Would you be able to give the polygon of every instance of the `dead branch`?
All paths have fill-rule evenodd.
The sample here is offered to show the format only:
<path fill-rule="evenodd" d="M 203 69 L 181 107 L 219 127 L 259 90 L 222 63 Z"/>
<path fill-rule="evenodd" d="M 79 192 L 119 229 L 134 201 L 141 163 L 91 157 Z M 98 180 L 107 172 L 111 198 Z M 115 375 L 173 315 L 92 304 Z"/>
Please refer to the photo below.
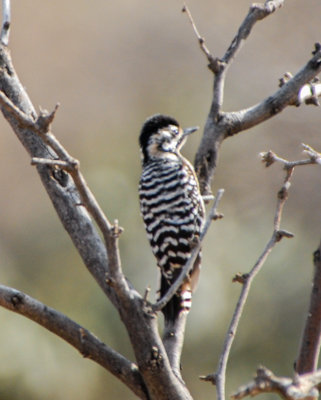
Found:
<path fill-rule="evenodd" d="M 277 195 L 277 202 L 274 220 L 274 227 L 272 236 L 258 260 L 249 273 L 236 275 L 232 281 L 242 283 L 242 289 L 231 320 L 225 339 L 222 352 L 219 361 L 217 371 L 204 377 L 201 377 L 202 380 L 211 382 L 217 386 L 217 395 L 219 400 L 225 400 L 225 389 L 226 369 L 229 355 L 239 323 L 248 295 L 251 285 L 256 275 L 261 269 L 267 257 L 275 246 L 283 237 L 288 238 L 292 238 L 293 234 L 280 228 L 283 208 L 288 197 L 288 193 L 290 186 L 290 181 L 295 167 L 304 165 L 320 163 L 320 154 L 311 147 L 307 145 L 303 145 L 304 151 L 309 157 L 304 160 L 293 161 L 291 162 L 278 156 L 272 151 L 261 153 L 261 157 L 267 168 L 275 162 L 281 162 L 285 171 L 285 176 L 283 184 Z M 311 319 L 307 326 L 316 329 L 316 332 L 308 332 L 309 338 L 313 338 L 313 341 L 309 347 L 307 343 L 303 343 L 303 348 L 300 353 L 301 359 L 298 360 L 304 364 L 313 362 L 316 363 L 320 348 L 320 335 L 321 331 L 320 308 L 320 292 L 316 291 L 312 296 L 315 296 L 311 300 L 311 307 L 314 307 Z M 321 280 L 319 271 L 317 271 L 316 284 L 320 285 Z M 309 361 L 303 359 L 303 357 L 308 357 L 309 353 Z M 311 347 L 313 347 L 314 352 L 310 355 Z M 304 340 L 309 340 L 307 335 Z"/>
<path fill-rule="evenodd" d="M 318 98 L 321 94 L 321 85 L 314 80 L 321 69 L 321 48 L 319 44 L 315 44 L 313 56 L 305 66 L 293 77 L 289 73 L 286 79 L 281 80 L 281 86 L 279 90 L 258 104 L 247 109 L 234 112 L 222 112 L 224 96 L 224 84 L 227 70 L 242 45 L 251 32 L 255 23 L 270 15 L 284 4 L 284 0 L 268 0 L 263 4 L 253 4 L 238 31 L 231 44 L 222 58 L 213 57 L 210 51 L 205 44 L 205 40 L 200 34 L 188 8 L 184 6 L 183 11 L 187 14 L 202 50 L 209 62 L 209 67 L 214 74 L 213 96 L 210 109 L 205 126 L 202 139 L 195 158 L 195 167 L 199 179 L 201 191 L 204 195 L 211 194 L 211 181 L 214 175 L 217 164 L 220 146 L 224 139 L 228 137 L 255 126 L 276 115 L 289 105 L 312 104 L 318 104 Z"/>
<path fill-rule="evenodd" d="M 71 175 L 81 197 L 81 203 L 91 215 L 99 227 L 103 235 L 107 251 L 109 268 L 108 275 L 110 279 L 114 281 L 114 288 L 117 292 L 118 296 L 120 296 L 124 299 L 129 296 L 129 288 L 121 269 L 121 265 L 118 247 L 118 239 L 123 229 L 110 223 L 98 203 L 88 186 L 79 168 L 79 161 L 72 157 L 62 145 L 50 130 L 50 125 L 53 119 L 55 111 L 49 114 L 43 110 L 35 123 L 35 131 L 44 141 L 58 155 L 59 160 L 48 159 L 48 163 L 45 159 L 32 158 L 31 163 L 34 165 L 54 165 L 60 167 Z"/>
<path fill-rule="evenodd" d="M 191 24 L 200 46 L 200 48 L 207 58 L 208 62 L 209 62 L 208 66 L 209 68 L 214 74 L 218 72 L 220 68 L 220 64 L 221 62 L 218 58 L 214 58 L 207 47 L 205 43 L 205 39 L 201 36 L 198 30 L 191 13 L 187 6 L 185 4 L 182 9 L 183 10 L 181 11 L 186 13 Z"/>
<path fill-rule="evenodd" d="M 148 393 L 138 369 L 137 365 L 131 362 L 101 341 L 93 334 L 63 314 L 49 307 L 20 291 L 1 285 L 0 286 L 0 305 L 5 308 L 26 317 L 42 326 L 67 342 L 80 352 L 82 356 L 90 359 L 97 363 L 114 375 L 133 391 L 140 399 L 148 399 Z"/>
<path fill-rule="evenodd" d="M 214 120 L 212 112 L 208 117 L 205 128 L 202 140 L 197 153 L 195 161 L 196 167 L 200 181 L 201 187 L 204 193 L 210 193 L 209 189 L 211 180 L 216 168 L 218 152 L 222 141 L 228 137 L 253 127 L 280 113 L 284 108 L 293 104 L 301 103 L 299 96 L 301 88 L 311 81 L 321 70 L 321 50 L 319 49 L 306 65 L 290 80 L 272 95 L 268 97 L 260 103 L 247 109 L 235 112 L 221 113 L 218 120 Z"/>
<path fill-rule="evenodd" d="M 158 399 L 177 398 L 192 399 L 186 387 L 176 376 L 171 369 L 166 352 L 158 332 L 157 320 L 152 312 L 147 313 L 143 299 L 131 286 L 122 274 L 119 256 L 118 239 L 121 230 L 117 223 L 111 225 L 103 214 L 79 170 L 79 162 L 71 157 L 51 132 L 50 127 L 55 112 L 49 113 L 43 111 L 37 116 L 27 95 L 14 71 L 9 54 L 4 47 L 0 47 L 0 64 L 5 66 L 0 72 L 0 104 L 5 117 L 31 156 L 44 185 L 63 224 L 83 259 L 85 264 L 106 294 L 116 307 L 127 329 L 135 354 L 138 367 L 147 388 L 149 397 Z M 101 239 L 91 218 L 90 214 L 97 220 L 97 224 L 102 228 L 105 244 Z M 145 335 L 136 335 L 140 330 Z M 55 166 L 52 160 L 59 161 Z M 10 77 L 6 74 L 10 70 Z M 50 160 L 48 164 L 43 160 Z"/>
<path fill-rule="evenodd" d="M 286 169 L 286 175 L 282 186 L 277 195 L 277 203 L 274 217 L 273 232 L 271 237 L 257 261 L 250 271 L 245 274 L 239 274 L 232 280 L 242 284 L 242 289 L 226 334 L 221 354 L 219 360 L 217 371 L 204 377 L 201 377 L 202 380 L 211 382 L 216 385 L 218 400 L 225 400 L 225 390 L 226 370 L 230 352 L 238 327 L 248 296 L 251 286 L 255 277 L 261 270 L 268 256 L 277 243 L 284 237 L 289 238 L 293 237 L 292 233 L 280 229 L 283 208 L 288 197 L 288 192 L 290 185 L 290 181 L 294 166 L 290 169 Z"/>
<path fill-rule="evenodd" d="M 314 271 L 313 284 L 311 292 L 309 311 L 308 313 L 303 335 L 297 360 L 295 364 L 295 369 L 298 374 L 303 374 L 308 372 L 312 372 L 316 370 L 319 356 L 321 340 L 321 265 L 320 258 L 321 244 L 314 254 Z M 321 154 L 310 146 L 302 143 L 303 148 L 303 152 L 307 155 L 306 159 L 291 161 L 286 160 L 278 156 L 271 151 L 261 154 L 262 160 L 265 164 L 267 168 L 275 162 L 281 163 L 286 171 L 292 172 L 295 167 L 314 164 L 321 164 Z"/>
<path fill-rule="evenodd" d="M 30 155 L 58 215 L 88 269 L 118 311 L 123 322 L 128 332 L 135 355 L 139 372 L 146 386 L 149 398 L 162 399 L 174 398 L 191 400 L 191 396 L 186 387 L 172 371 L 163 343 L 159 335 L 157 321 L 153 312 L 147 312 L 144 300 L 132 287 L 122 274 L 118 246 L 118 240 L 121 230 L 117 222 L 110 224 L 92 194 L 79 170 L 79 162 L 72 157 L 68 153 L 52 133 L 51 127 L 57 108 L 52 112 L 41 111 L 37 114 L 23 86 L 20 82 L 13 67 L 10 54 L 6 47 L 0 45 L 0 106 L 3 113 L 15 133 Z M 103 234 L 103 242 L 92 219 L 96 221 Z M 137 332 L 144 332 L 138 336 Z M 136 393 L 141 390 L 137 387 Z"/>
<path fill-rule="evenodd" d="M 253 4 L 235 36 L 226 52 L 222 58 L 214 58 L 205 45 L 205 41 L 199 34 L 190 12 L 185 6 L 182 10 L 187 12 L 187 13 L 199 42 L 201 49 L 207 57 L 209 62 L 209 67 L 214 74 L 214 82 L 212 103 L 206 124 L 203 136 L 203 140 L 196 155 L 195 164 L 199 172 L 199 176 L 204 194 L 209 193 L 210 177 L 205 180 L 201 171 L 205 170 L 209 162 L 204 151 L 202 154 L 202 144 L 204 140 L 208 143 L 207 137 L 213 134 L 211 126 L 219 121 L 224 98 L 224 85 L 226 73 L 234 58 L 244 42 L 250 34 L 255 23 L 263 19 L 271 14 L 277 9 L 283 6 L 284 0 L 268 0 L 263 4 Z M 211 144 L 210 148 L 216 149 L 217 148 Z M 215 172 L 213 171 L 210 176 Z"/>
<path fill-rule="evenodd" d="M 292 161 L 292 162 L 282 158 L 271 151 L 267 152 L 264 152 L 260 154 L 262 161 L 267 168 L 275 162 L 283 164 L 285 170 L 290 170 L 294 168 L 294 167 L 312 164 L 321 164 L 321 154 L 315 150 L 310 146 L 302 143 L 303 150 L 304 148 L 303 153 L 307 155 L 308 158 L 301 160 Z"/>
<path fill-rule="evenodd" d="M 284 377 L 278 377 L 265 367 L 259 367 L 254 380 L 241 387 L 232 395 L 232 399 L 237 400 L 243 399 L 244 397 L 251 396 L 251 397 L 262 393 L 270 393 L 272 392 L 276 393 L 286 400 L 317 400 L 319 396 L 318 386 L 321 381 L 321 369 L 314 373 L 296 376 L 292 379 Z"/>
<path fill-rule="evenodd" d="M 306 319 L 303 335 L 301 341 L 298 358 L 295 364 L 295 370 L 299 375 L 309 372 L 314 372 L 317 368 L 320 350 L 321 338 L 321 242 L 318 248 L 314 253 L 313 261 L 314 263 L 314 270 L 313 283 L 310 298 L 310 304 Z"/>

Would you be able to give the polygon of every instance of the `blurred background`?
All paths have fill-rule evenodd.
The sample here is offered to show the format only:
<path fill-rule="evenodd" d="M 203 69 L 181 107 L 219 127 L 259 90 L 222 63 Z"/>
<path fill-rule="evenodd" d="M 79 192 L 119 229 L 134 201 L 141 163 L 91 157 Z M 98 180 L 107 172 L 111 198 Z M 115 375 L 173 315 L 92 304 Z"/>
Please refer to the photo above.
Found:
<path fill-rule="evenodd" d="M 125 229 L 120 242 L 123 268 L 127 276 L 142 294 L 149 284 L 154 294 L 157 286 L 155 262 L 148 244 L 139 211 L 137 188 L 141 167 L 137 140 L 142 123 L 149 115 L 159 112 L 173 115 L 183 126 L 198 125 L 202 128 L 184 147 L 184 155 L 193 160 L 211 101 L 213 79 L 190 25 L 179 1 L 124 0 L 120 2 L 72 0 L 26 0 L 12 2 L 12 23 L 10 45 L 15 67 L 35 106 L 52 110 L 57 102 L 61 104 L 54 123 L 54 132 L 72 155 L 80 160 L 83 174 L 110 220 L 117 218 Z M 246 272 L 252 267 L 271 235 L 277 192 L 283 180 L 283 172 L 279 164 L 265 169 L 257 154 L 270 149 L 290 160 L 302 158 L 302 141 L 321 151 L 320 109 L 313 106 L 289 107 L 280 115 L 261 125 L 227 140 L 223 143 L 212 191 L 224 187 L 225 194 L 219 208 L 225 218 L 213 224 L 204 244 L 204 261 L 201 279 L 189 319 L 182 363 L 184 376 L 195 399 L 215 398 L 214 388 L 197 378 L 216 369 L 225 333 L 241 287 L 231 282 L 235 272 Z M 134 360 L 127 336 L 117 314 L 86 270 L 57 218 L 28 156 L 4 119 L 0 117 L 0 262 L 1 284 L 16 287 L 64 313 L 90 330 L 112 347 Z M 250 294 L 232 351 L 227 374 L 227 394 L 249 380 L 260 363 L 281 375 L 292 375 L 308 304 L 312 273 L 312 254 L 321 239 L 321 171 L 319 166 L 296 168 L 281 227 L 295 233 L 295 239 L 282 241 L 275 249 L 257 278 Z M 94 363 L 81 357 L 73 348 L 32 322 L 0 308 L 0 400 L 131 399 L 135 398 L 120 382 Z M 224 111 L 232 111 L 251 106 L 276 91 L 279 79 L 286 71 L 297 72 L 310 58 L 315 42 L 320 40 L 321 1 L 292 0 L 272 16 L 257 24 L 229 71 L 226 82 Z M 191 0 L 187 3 L 209 48 L 215 56 L 222 56 L 233 38 L 250 5 L 250 0 L 200 1 Z"/>

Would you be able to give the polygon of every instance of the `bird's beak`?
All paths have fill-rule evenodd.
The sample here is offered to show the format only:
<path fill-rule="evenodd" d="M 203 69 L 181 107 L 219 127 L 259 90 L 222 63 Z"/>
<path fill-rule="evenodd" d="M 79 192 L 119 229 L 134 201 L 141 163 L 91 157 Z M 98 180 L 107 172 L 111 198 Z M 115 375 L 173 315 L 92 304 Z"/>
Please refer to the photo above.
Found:
<path fill-rule="evenodd" d="M 200 128 L 198 127 L 191 127 L 183 129 L 183 137 L 186 137 L 192 133 L 198 130 Z"/>
<path fill-rule="evenodd" d="M 187 128 L 183 129 L 183 133 L 178 142 L 176 148 L 179 150 L 184 144 L 186 140 L 187 136 L 188 136 L 192 133 L 198 130 L 200 128 L 198 127 L 189 127 L 191 128 Z"/>

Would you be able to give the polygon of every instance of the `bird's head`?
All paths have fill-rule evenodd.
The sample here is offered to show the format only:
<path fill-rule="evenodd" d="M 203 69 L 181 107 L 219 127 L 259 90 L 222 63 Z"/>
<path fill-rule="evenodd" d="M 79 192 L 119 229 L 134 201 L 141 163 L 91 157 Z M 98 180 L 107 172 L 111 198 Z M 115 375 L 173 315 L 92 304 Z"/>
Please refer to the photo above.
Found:
<path fill-rule="evenodd" d="M 144 163 L 157 158 L 170 158 L 179 154 L 179 151 L 184 144 L 188 135 L 196 131 L 198 127 L 183 129 L 180 127 L 178 122 L 172 117 L 160 114 L 156 114 L 147 119 L 143 125 L 139 139 L 140 146 Z"/>

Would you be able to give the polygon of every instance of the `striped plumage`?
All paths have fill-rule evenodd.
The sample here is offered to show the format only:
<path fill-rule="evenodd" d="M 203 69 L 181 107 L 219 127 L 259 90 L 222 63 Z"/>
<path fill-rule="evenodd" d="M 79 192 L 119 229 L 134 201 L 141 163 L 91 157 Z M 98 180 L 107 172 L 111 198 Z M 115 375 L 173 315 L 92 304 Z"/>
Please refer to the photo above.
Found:
<path fill-rule="evenodd" d="M 139 186 L 140 207 L 149 241 L 161 272 L 160 296 L 164 295 L 172 283 L 177 277 L 191 254 L 192 244 L 193 239 L 200 234 L 204 219 L 204 205 L 199 190 L 199 185 L 193 167 L 180 153 L 180 149 L 183 145 L 188 134 L 196 130 L 196 128 L 182 130 L 176 120 L 170 117 L 158 114 L 148 119 L 143 126 L 140 137 L 143 169 Z M 192 270 L 177 293 L 162 311 L 167 321 L 175 321 L 181 311 L 188 311 L 191 306 L 191 294 L 195 287 L 198 279 L 201 257 L 199 253 Z"/>

